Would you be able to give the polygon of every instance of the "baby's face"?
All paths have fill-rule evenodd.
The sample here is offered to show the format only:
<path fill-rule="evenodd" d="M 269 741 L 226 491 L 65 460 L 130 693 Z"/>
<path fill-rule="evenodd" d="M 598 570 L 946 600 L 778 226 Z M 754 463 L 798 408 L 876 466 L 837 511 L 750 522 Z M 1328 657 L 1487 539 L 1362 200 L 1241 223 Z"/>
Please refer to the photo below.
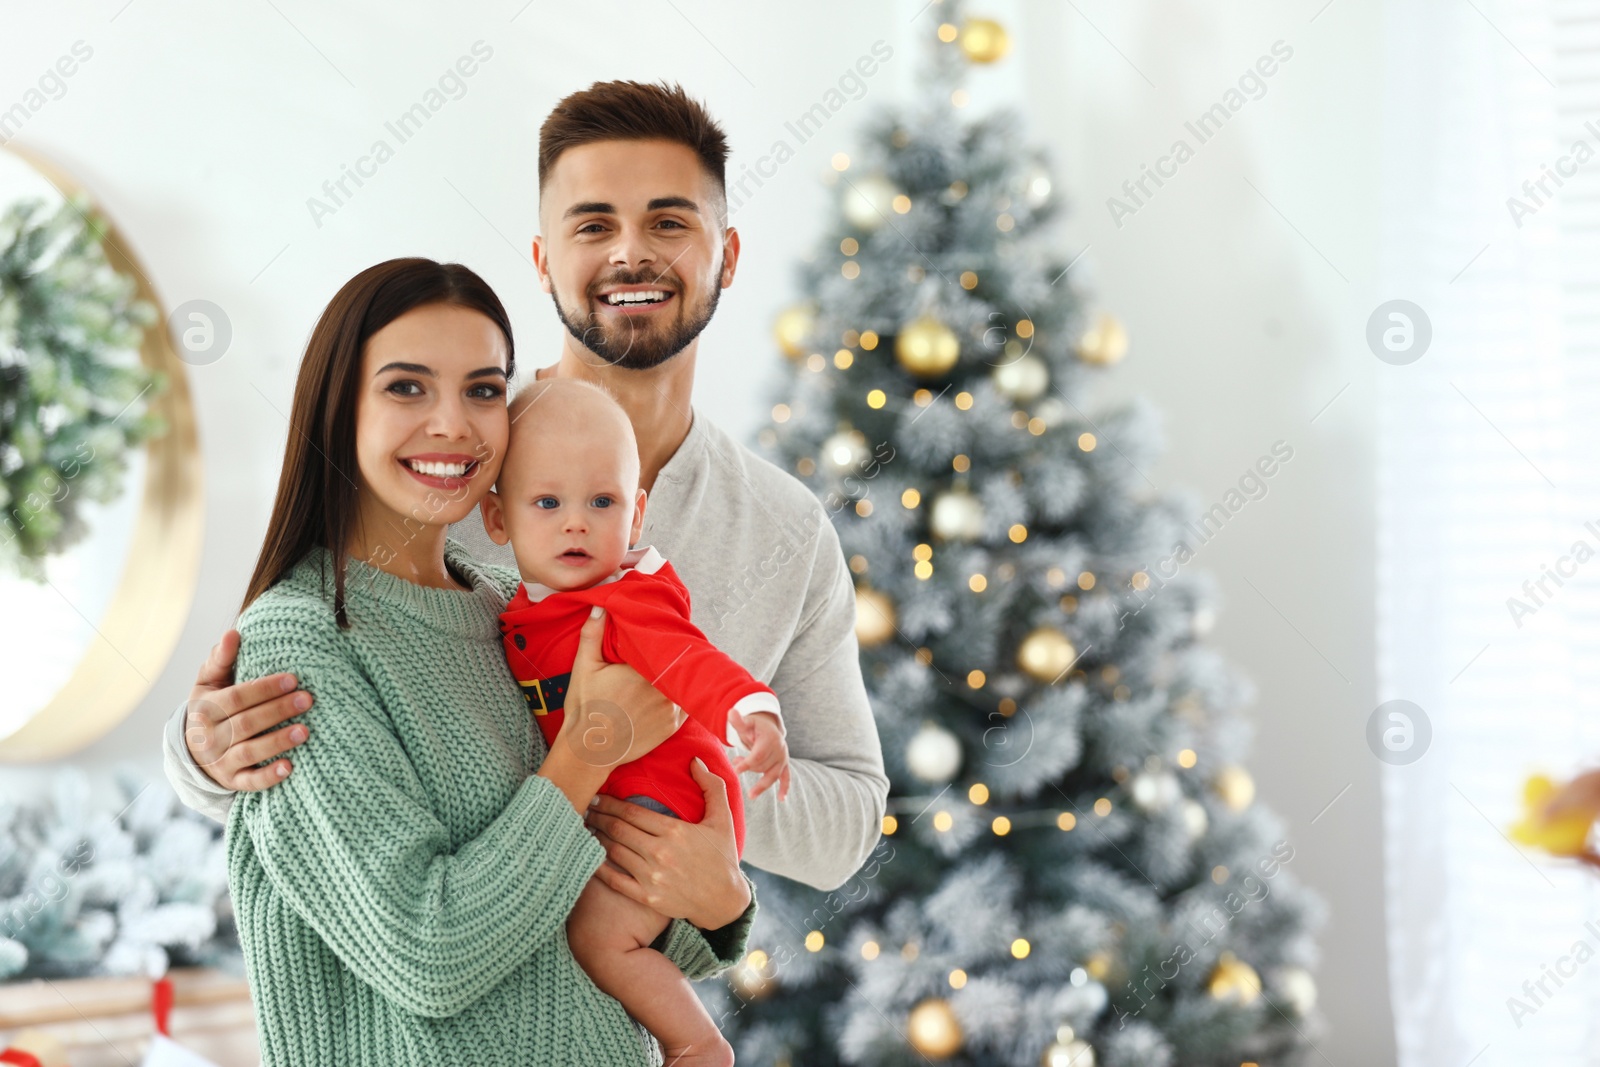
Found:
<path fill-rule="evenodd" d="M 513 428 L 497 489 L 497 502 L 485 507 L 485 525 L 496 542 L 510 541 L 522 579 L 562 590 L 585 588 L 612 574 L 640 535 L 645 495 L 638 488 L 638 458 L 632 434 L 618 432 L 612 420 L 584 411 L 563 411 L 546 416 L 547 405 L 537 404 Z"/>

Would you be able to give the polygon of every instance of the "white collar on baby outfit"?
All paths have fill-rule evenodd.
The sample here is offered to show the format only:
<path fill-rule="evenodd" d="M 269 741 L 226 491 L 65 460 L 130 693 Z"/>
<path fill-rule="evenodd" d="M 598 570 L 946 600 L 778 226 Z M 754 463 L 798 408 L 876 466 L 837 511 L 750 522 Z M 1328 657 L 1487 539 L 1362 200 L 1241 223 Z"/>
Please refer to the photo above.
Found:
<path fill-rule="evenodd" d="M 597 586 L 616 581 L 631 571 L 637 571 L 644 574 L 654 574 L 667 562 L 653 546 L 647 545 L 631 549 L 627 552 L 618 568 L 607 577 L 593 584 Z M 533 582 L 524 583 L 530 602 L 536 603 L 557 590 L 541 583 Z"/>

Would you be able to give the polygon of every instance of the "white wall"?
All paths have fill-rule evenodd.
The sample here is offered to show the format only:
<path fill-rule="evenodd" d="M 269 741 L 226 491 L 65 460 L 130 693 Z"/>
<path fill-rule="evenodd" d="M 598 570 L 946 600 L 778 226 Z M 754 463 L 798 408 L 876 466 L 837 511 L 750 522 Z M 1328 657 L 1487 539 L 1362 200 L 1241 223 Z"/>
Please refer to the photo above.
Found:
<path fill-rule="evenodd" d="M 1294 448 L 1294 457 L 1269 482 L 1269 495 L 1247 505 L 1197 557 L 1196 565 L 1214 572 L 1226 601 L 1213 639 L 1257 683 L 1255 773 L 1259 798 L 1283 815 L 1297 851 L 1292 867 L 1331 904 L 1319 989 L 1333 1029 L 1312 1060 L 1340 1065 L 1394 1063 L 1384 959 L 1379 765 L 1365 745 L 1363 730 L 1374 701 L 1373 397 L 1378 364 L 1362 339 L 1366 317 L 1383 298 L 1376 292 L 1379 104 L 1379 8 L 1342 2 L 1298 4 L 1086 1 L 1073 6 L 1022 3 L 1031 48 L 1024 55 L 1030 116 L 1058 153 L 1064 186 L 1077 201 L 1068 244 L 1074 253 L 1088 243 L 1096 293 L 1128 326 L 1133 346 L 1112 391 L 1149 396 L 1164 412 L 1169 452 L 1148 474 L 1158 486 L 1193 489 L 1209 507 L 1278 439 Z M 1294 52 L 1251 99 L 1203 146 L 1185 129 L 1280 39 Z M 1119 229 L 1106 203 L 1182 137 L 1198 150 Z"/>
<path fill-rule="evenodd" d="M 13 9 L 0 45 L 0 107 L 6 107 L 79 38 L 95 55 L 18 136 L 80 176 L 126 232 L 169 306 L 197 297 L 218 302 L 234 322 L 234 347 L 220 362 L 193 370 L 207 468 L 208 526 L 199 597 L 175 659 L 136 714 L 77 761 L 98 770 L 131 759 L 154 771 L 158 728 L 235 609 L 268 512 L 297 357 L 315 315 L 340 283 L 363 266 L 400 253 L 462 260 L 485 275 L 510 306 L 527 368 L 555 349 L 559 329 L 526 258 L 535 222 L 535 134 L 542 117 L 563 94 L 602 78 L 681 79 L 729 128 L 737 163 L 753 159 L 880 37 L 897 48 L 885 70 L 738 213 L 745 260 L 703 344 L 697 406 L 738 436 L 760 425 L 774 358 L 768 322 L 791 295 L 791 266 L 812 244 L 827 202 L 817 178 L 871 105 L 908 90 L 915 52 L 907 35 L 922 0 L 873 7 L 837 0 L 771 8 L 709 0 L 568 7 L 541 0 L 469 5 L 253 3 L 223 7 L 184 0 L 108 0 Z M 1377 768 L 1361 737 L 1372 702 L 1372 360 L 1361 329 L 1375 303 L 1378 85 L 1376 9 L 1346 0 L 1302 4 L 997 0 L 988 9 L 1015 29 L 1020 51 L 974 86 L 977 101 L 1021 98 L 1036 136 L 1051 145 L 1074 216 L 1064 235 L 1102 301 L 1128 323 L 1134 346 L 1106 399 L 1142 392 L 1165 412 L 1170 447 L 1150 478 L 1215 500 L 1279 438 L 1296 456 L 1200 556 L 1228 598 L 1214 639 L 1260 685 L 1254 770 L 1261 798 L 1289 822 L 1298 872 L 1332 903 L 1320 990 L 1334 1030 L 1318 1047 L 1332 1064 L 1393 1062 L 1383 958 Z M 1295 54 L 1147 206 L 1117 228 L 1104 204 L 1280 38 Z M 314 224 L 305 203 L 379 136 L 479 39 L 495 50 L 467 85 L 338 212 Z M 23 789 L 31 776 L 7 769 L 6 785 Z"/>

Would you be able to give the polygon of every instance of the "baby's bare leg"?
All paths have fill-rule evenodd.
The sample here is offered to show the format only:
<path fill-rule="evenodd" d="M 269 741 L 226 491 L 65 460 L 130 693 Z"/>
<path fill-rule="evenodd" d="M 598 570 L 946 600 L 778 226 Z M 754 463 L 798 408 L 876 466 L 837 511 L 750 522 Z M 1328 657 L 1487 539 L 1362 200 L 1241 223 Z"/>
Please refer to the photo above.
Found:
<path fill-rule="evenodd" d="M 664 916 L 614 890 L 596 878 L 591 878 L 566 922 L 569 943 L 575 957 L 599 989 L 612 996 L 661 1043 L 666 1067 L 731 1067 L 734 1055 L 682 972 L 665 955 L 649 947 L 670 921 Z"/>

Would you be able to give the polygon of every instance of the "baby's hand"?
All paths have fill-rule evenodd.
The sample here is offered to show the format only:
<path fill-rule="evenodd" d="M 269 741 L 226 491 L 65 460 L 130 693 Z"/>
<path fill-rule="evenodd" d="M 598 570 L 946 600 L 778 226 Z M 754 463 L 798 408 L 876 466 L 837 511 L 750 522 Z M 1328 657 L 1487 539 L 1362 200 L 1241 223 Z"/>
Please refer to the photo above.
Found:
<path fill-rule="evenodd" d="M 748 793 L 753 800 L 777 781 L 780 786 L 779 799 L 786 799 L 789 786 L 788 752 L 782 729 L 777 716 L 769 712 L 753 712 L 748 717 L 730 709 L 729 718 L 749 753 L 733 762 L 733 768 L 738 774 L 750 770 L 761 772 L 763 776 Z"/>

